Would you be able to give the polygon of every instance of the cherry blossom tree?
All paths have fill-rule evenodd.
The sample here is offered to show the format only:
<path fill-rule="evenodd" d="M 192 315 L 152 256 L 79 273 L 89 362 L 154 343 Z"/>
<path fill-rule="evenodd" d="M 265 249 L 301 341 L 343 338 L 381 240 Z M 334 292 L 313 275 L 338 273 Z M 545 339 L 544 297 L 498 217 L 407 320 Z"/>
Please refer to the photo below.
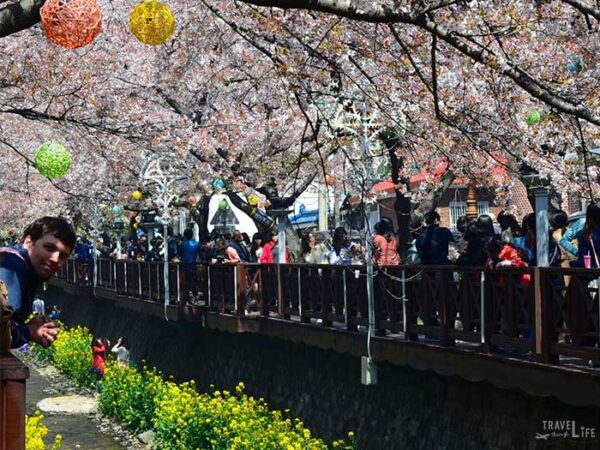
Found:
<path fill-rule="evenodd" d="M 62 50 L 47 41 L 35 24 L 41 1 L 0 2 L 0 59 L 7 73 L 0 76 L 1 156 L 13 169 L 14 185 L 22 186 L 34 149 L 45 139 L 59 135 L 76 153 L 76 167 L 65 179 L 54 183 L 58 189 L 56 205 L 69 196 L 84 204 L 91 201 L 125 202 L 137 183 L 142 151 L 152 151 L 188 163 L 190 181 L 181 194 L 211 194 L 213 178 L 223 178 L 231 191 L 252 193 L 273 176 L 282 195 L 297 196 L 313 181 L 331 173 L 348 185 L 340 168 L 358 155 L 350 137 L 336 132 L 335 118 L 343 107 L 365 105 L 378 111 L 386 131 L 381 157 L 390 156 L 400 197 L 429 209 L 455 176 L 505 192 L 511 177 L 491 176 L 494 166 L 503 165 L 512 178 L 522 176 L 524 166 L 535 170 L 559 192 L 573 192 L 588 198 L 599 195 L 598 168 L 588 164 L 589 148 L 600 146 L 598 85 L 599 9 L 593 1 L 499 1 L 330 1 L 326 0 L 250 1 L 173 1 L 177 22 L 175 38 L 159 48 L 142 46 L 127 31 L 128 13 L 134 3 L 100 2 L 105 16 L 104 32 L 92 46 L 75 51 Z M 442 183 L 432 178 L 419 192 L 409 193 L 403 180 L 429 169 L 438 158 L 448 159 L 448 171 Z M 534 109 L 541 117 L 539 123 L 525 121 Z"/>

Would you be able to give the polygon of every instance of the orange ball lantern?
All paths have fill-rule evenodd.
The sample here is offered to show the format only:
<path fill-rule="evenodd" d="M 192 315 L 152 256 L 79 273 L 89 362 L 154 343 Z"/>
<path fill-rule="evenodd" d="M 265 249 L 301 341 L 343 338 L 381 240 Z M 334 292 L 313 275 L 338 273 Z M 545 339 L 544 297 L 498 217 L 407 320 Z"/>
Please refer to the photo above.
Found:
<path fill-rule="evenodd" d="M 75 49 L 92 43 L 101 31 L 102 25 L 102 13 L 98 5 L 95 0 L 47 0 L 40 10 L 41 22 L 42 28 L 47 37 L 56 44 L 68 48 Z"/>

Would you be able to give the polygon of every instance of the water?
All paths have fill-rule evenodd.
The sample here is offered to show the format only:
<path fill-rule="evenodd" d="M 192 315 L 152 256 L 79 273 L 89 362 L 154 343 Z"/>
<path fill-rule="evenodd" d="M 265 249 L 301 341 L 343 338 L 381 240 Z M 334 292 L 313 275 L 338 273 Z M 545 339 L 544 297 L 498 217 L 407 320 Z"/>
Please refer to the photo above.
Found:
<path fill-rule="evenodd" d="M 97 424 L 92 417 L 81 415 L 72 415 L 43 413 L 45 417 L 43 423 L 48 427 L 49 432 L 45 440 L 49 443 L 53 442 L 55 434 L 61 434 L 63 438 L 62 450 L 82 449 L 91 450 L 121 450 L 127 448 L 116 441 L 110 436 L 99 431 Z M 42 399 L 54 396 L 51 392 L 51 381 L 47 379 L 35 368 L 29 365 L 30 377 L 27 381 L 26 392 L 26 400 L 27 414 L 31 415 L 35 411 L 37 403 Z"/>

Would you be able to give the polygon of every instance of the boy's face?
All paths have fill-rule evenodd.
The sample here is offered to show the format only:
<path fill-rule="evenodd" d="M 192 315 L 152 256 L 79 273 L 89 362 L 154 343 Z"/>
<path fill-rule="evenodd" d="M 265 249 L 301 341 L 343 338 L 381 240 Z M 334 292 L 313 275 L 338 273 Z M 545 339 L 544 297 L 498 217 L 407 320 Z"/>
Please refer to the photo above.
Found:
<path fill-rule="evenodd" d="M 64 263 L 71 253 L 72 249 L 50 233 L 44 235 L 36 241 L 32 240 L 31 236 L 26 236 L 23 243 L 23 247 L 27 250 L 33 267 L 41 278 L 47 279 L 54 275 Z"/>

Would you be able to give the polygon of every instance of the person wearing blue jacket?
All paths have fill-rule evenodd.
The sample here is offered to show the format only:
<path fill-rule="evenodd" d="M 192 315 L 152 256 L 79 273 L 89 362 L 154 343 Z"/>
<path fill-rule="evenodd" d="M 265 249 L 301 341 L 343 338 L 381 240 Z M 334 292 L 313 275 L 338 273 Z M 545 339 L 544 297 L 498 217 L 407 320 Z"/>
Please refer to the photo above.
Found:
<path fill-rule="evenodd" d="M 589 255 L 591 262 L 591 267 L 594 268 L 598 267 L 597 258 L 600 263 L 600 206 L 593 203 L 587 207 L 586 214 L 585 225 L 578 237 L 578 259 L 571 262 L 571 267 L 585 267 L 584 258 Z"/>
<path fill-rule="evenodd" d="M 62 218 L 50 217 L 43 217 L 30 224 L 23 233 L 23 244 L 18 244 L 13 247 L 0 248 L 0 280 L 4 282 L 8 291 L 8 303 L 14 312 L 11 321 L 11 348 L 18 348 L 31 340 L 47 348 L 55 340 L 59 330 L 57 324 L 45 315 L 36 316 L 25 325 L 25 322 L 30 313 L 37 288 L 56 273 L 72 252 L 76 241 L 76 235 L 71 225 Z"/>

